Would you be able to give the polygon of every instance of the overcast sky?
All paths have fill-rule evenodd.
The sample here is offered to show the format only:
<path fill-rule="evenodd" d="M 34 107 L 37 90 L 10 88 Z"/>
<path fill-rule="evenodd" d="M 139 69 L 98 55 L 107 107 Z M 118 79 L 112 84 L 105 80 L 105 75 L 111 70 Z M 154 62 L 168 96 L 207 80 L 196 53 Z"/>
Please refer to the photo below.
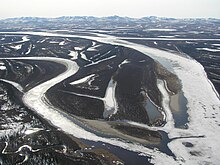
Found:
<path fill-rule="evenodd" d="M 114 15 L 134 17 L 155 16 L 181 18 L 207 17 L 220 18 L 220 0 L 0 0 L 0 19 L 4 18 L 28 16 L 47 17 L 72 16 L 107 16 Z"/>

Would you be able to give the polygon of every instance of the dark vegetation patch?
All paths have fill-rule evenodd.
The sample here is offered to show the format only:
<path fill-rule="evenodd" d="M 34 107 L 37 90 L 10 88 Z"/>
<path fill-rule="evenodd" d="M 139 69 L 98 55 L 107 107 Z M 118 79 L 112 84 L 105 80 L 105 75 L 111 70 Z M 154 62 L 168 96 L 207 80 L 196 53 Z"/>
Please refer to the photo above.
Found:
<path fill-rule="evenodd" d="M 104 106 L 103 102 L 100 100 L 76 95 L 69 92 L 61 91 L 60 90 L 56 88 L 51 88 L 47 93 L 47 97 L 54 106 L 59 108 L 62 110 L 74 115 L 82 117 L 89 119 L 99 119 L 103 118 Z"/>
<path fill-rule="evenodd" d="M 0 75 L 2 79 L 4 79 L 16 82 L 22 86 L 25 90 L 32 88 L 37 85 L 53 78 L 62 73 L 67 69 L 64 65 L 53 62 L 34 60 L 3 60 L 4 63 L 7 68 L 7 70 L 0 70 Z"/>
<path fill-rule="evenodd" d="M 17 164 L 23 162 L 22 164 L 53 164 L 57 165 L 60 164 L 64 165 L 71 164 L 111 164 L 112 160 L 121 160 L 117 158 L 117 157 L 103 149 L 98 151 L 91 149 L 87 151 L 84 148 L 88 147 L 78 140 L 69 135 L 57 130 L 57 128 L 53 127 L 46 121 L 38 116 L 26 107 L 23 104 L 19 98 L 21 94 L 13 87 L 1 81 L 0 86 L 0 109 L 1 107 L 0 114 L 1 120 L 0 124 L 2 132 L 4 129 L 6 134 L 1 134 L 0 139 L 0 158 L 1 162 L 5 165 Z M 29 129 L 41 129 L 34 133 L 29 134 L 25 134 L 25 131 Z M 23 163 L 25 157 L 29 158 Z M 104 153 L 105 158 L 101 157 Z"/>

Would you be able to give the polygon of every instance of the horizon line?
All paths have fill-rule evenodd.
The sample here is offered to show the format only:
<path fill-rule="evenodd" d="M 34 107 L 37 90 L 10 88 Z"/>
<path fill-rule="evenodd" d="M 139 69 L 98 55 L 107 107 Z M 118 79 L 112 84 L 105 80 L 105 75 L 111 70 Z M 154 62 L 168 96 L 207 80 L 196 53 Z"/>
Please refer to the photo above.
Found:
<path fill-rule="evenodd" d="M 215 19 L 220 20 L 220 18 L 214 17 L 180 17 L 182 18 L 178 17 L 174 17 L 158 16 L 153 15 L 147 16 L 134 17 L 126 16 L 114 15 L 102 16 L 86 15 L 64 15 L 60 16 L 49 17 L 45 16 L 24 16 L 12 17 L 0 18 L 0 20 L 14 19 L 18 18 L 16 19 L 23 18 L 40 18 L 51 19 L 55 19 L 63 17 L 88 17 L 101 18 L 116 17 L 127 18 L 136 19 L 140 19 L 149 17 L 162 18 L 179 19 Z"/>

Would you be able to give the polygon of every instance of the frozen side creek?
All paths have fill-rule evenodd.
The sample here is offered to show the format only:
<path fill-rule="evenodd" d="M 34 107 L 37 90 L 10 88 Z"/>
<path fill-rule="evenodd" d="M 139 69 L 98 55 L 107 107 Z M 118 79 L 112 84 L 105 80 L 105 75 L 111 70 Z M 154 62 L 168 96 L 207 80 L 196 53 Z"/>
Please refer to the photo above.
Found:
<path fill-rule="evenodd" d="M 117 113 L 117 109 L 118 107 L 117 102 L 115 96 L 115 90 L 117 83 L 113 81 L 113 80 L 112 78 L 109 82 L 108 87 L 107 87 L 104 99 L 103 99 L 105 107 L 105 110 L 103 114 L 104 118 L 106 118 L 112 115 Z"/>

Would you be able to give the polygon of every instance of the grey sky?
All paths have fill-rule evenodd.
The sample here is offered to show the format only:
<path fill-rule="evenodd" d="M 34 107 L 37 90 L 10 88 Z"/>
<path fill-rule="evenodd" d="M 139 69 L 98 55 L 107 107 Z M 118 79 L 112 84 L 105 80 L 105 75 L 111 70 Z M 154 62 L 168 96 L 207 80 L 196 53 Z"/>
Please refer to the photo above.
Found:
<path fill-rule="evenodd" d="M 177 18 L 202 17 L 209 17 L 220 18 L 220 0 L 0 0 L 0 18 L 16 17 L 27 16 L 50 17 L 69 16 L 80 16 L 84 15 L 89 16 L 107 16 L 114 15 L 134 17 L 152 16 L 173 17 Z"/>

